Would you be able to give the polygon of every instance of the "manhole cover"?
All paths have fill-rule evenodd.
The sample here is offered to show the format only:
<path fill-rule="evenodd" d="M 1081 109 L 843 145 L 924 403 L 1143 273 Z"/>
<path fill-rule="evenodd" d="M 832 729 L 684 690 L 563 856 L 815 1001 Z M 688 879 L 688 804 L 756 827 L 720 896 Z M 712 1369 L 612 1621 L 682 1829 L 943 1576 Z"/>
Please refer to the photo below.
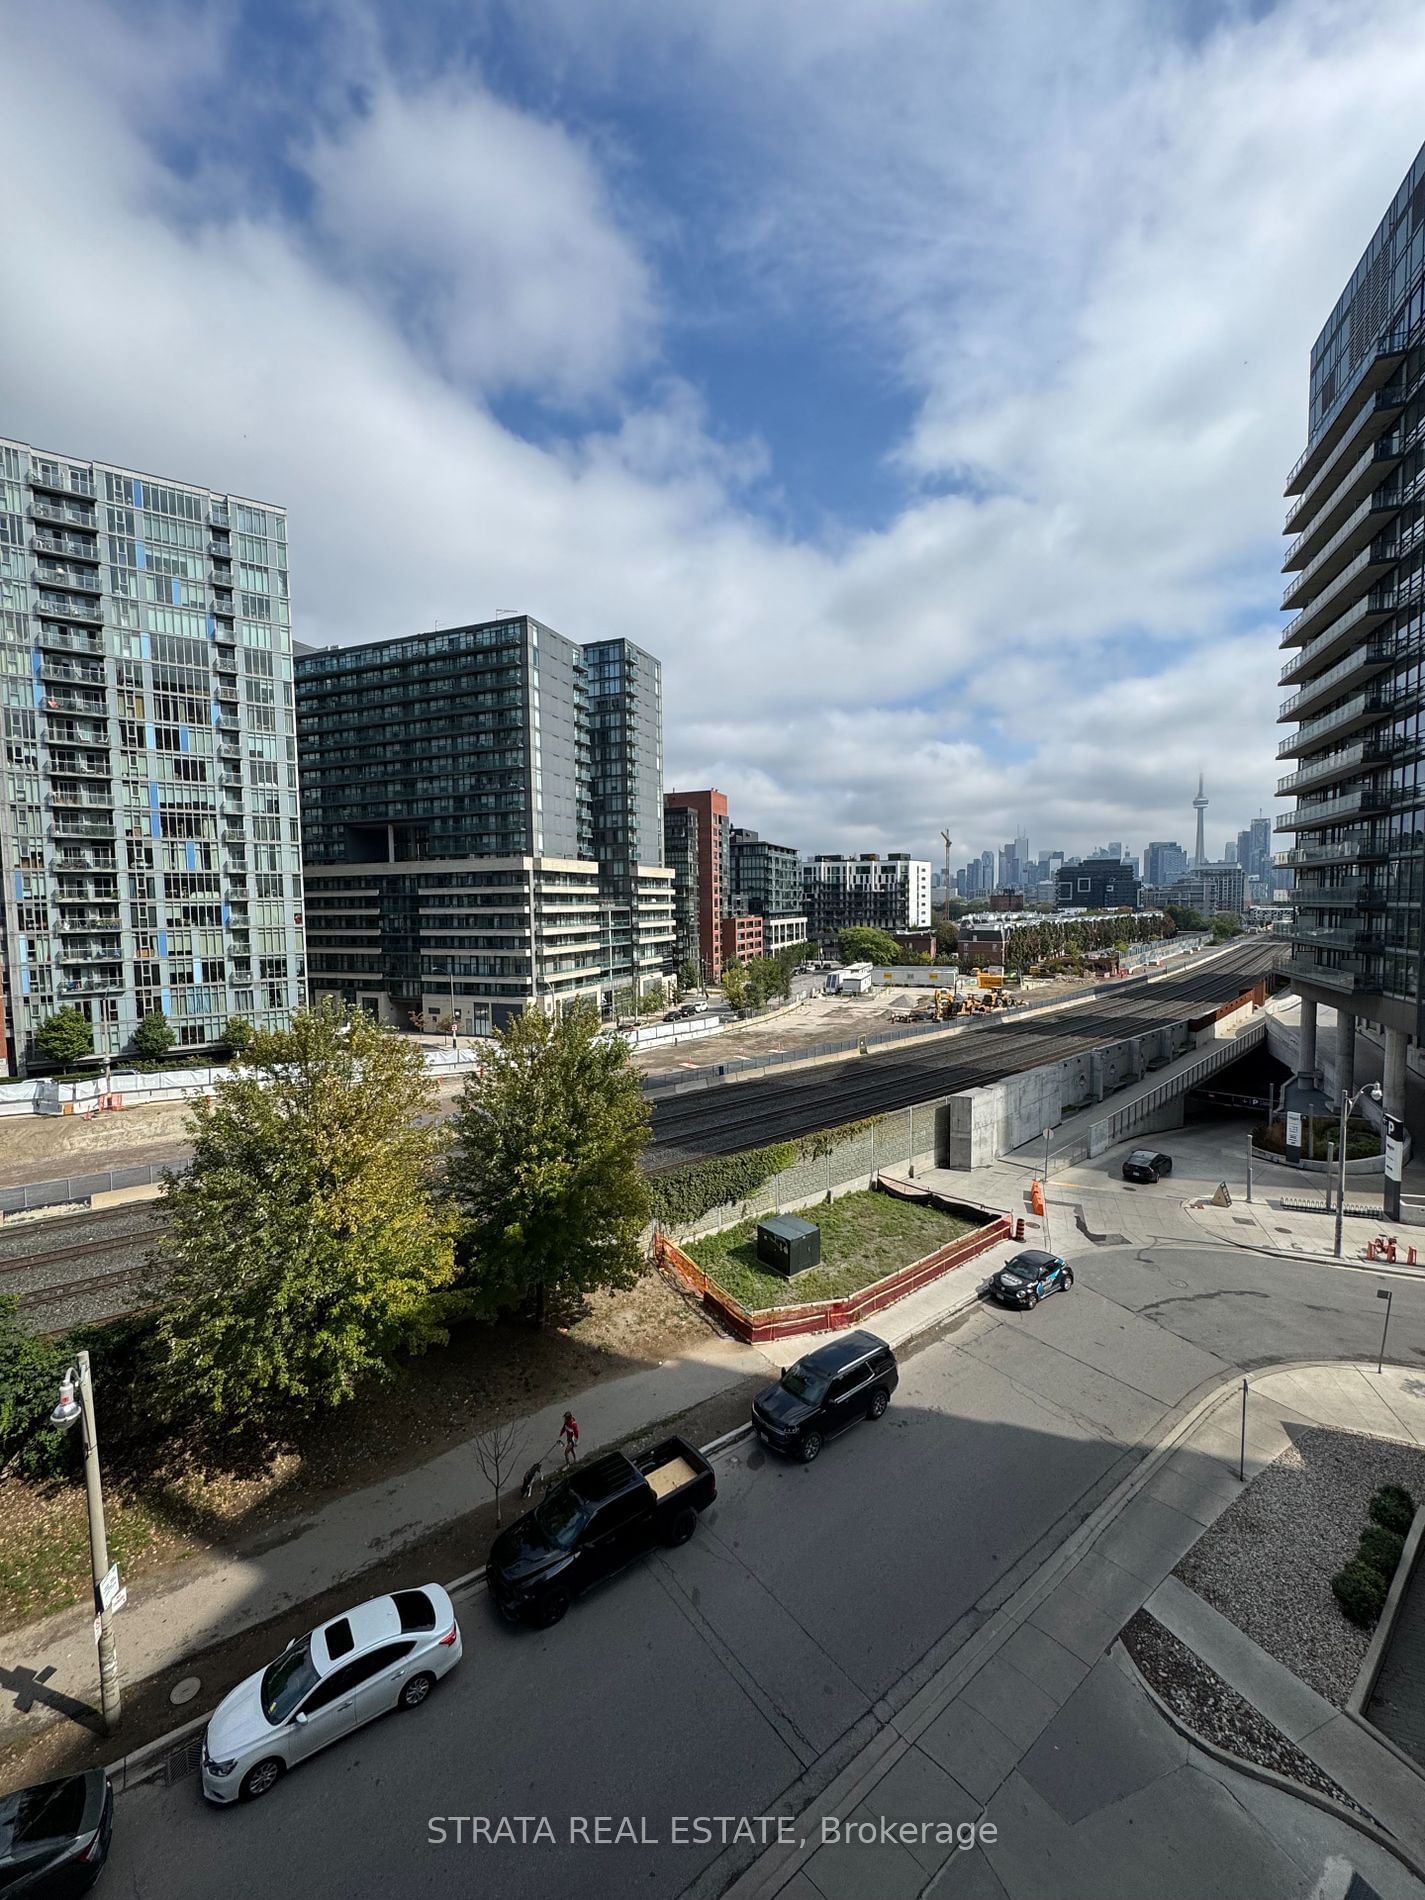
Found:
<path fill-rule="evenodd" d="M 201 1680 L 195 1676 L 190 1676 L 180 1680 L 170 1692 L 170 1703 L 175 1706 L 182 1706 L 192 1701 L 197 1695 L 201 1687 Z"/>

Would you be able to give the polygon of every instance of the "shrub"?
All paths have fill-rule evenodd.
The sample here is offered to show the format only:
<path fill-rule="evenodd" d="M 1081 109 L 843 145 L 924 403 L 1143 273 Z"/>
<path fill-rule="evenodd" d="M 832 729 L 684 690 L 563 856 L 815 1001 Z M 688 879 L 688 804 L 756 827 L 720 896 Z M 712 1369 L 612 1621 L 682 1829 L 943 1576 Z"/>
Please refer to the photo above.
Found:
<path fill-rule="evenodd" d="M 1387 1582 L 1378 1571 L 1355 1558 L 1331 1579 L 1331 1588 L 1346 1617 L 1359 1627 L 1368 1628 L 1377 1620 L 1388 1593 Z"/>
<path fill-rule="evenodd" d="M 0 1297 L 0 1473 L 12 1466 L 28 1477 L 46 1478 L 68 1468 L 72 1458 L 66 1456 L 66 1434 L 48 1423 L 58 1397 L 59 1380 L 66 1364 L 61 1346 L 34 1336 L 18 1317 L 18 1299 L 9 1295 Z"/>
<path fill-rule="evenodd" d="M 1399 1533 L 1371 1523 L 1362 1534 L 1358 1549 L 1359 1560 L 1380 1573 L 1388 1582 L 1394 1575 L 1404 1549 L 1404 1539 Z"/>
<path fill-rule="evenodd" d="M 1415 1500 L 1403 1486 L 1388 1483 L 1374 1492 L 1369 1505 L 1369 1514 L 1376 1525 L 1403 1538 L 1409 1531 L 1415 1513 Z"/>

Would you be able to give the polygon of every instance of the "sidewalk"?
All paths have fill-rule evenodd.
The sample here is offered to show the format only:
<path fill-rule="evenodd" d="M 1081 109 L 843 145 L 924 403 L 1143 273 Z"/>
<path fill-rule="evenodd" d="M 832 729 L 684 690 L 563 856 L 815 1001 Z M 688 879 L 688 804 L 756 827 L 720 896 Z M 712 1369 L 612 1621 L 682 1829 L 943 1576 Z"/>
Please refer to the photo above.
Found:
<path fill-rule="evenodd" d="M 472 1440 L 394 1478 L 382 1480 L 335 1499 L 303 1521 L 266 1532 L 249 1550 L 217 1551 L 184 1561 L 135 1588 L 118 1621 L 124 1676 L 130 1684 L 174 1670 L 180 1663 L 330 1589 L 493 1500 L 493 1489 L 479 1468 Z M 523 1421 L 518 1472 L 554 1445 L 565 1407 L 573 1410 L 584 1428 L 583 1456 L 625 1441 L 751 1379 L 774 1380 L 783 1363 L 837 1335 L 822 1334 L 760 1348 L 710 1334 L 691 1350 L 672 1360 L 569 1394 Z M 43 1682 L 48 1700 L 86 1705 L 93 1699 L 94 1647 L 88 1605 L 80 1604 L 5 1635 L 1 1679 Z M 1016 1249 L 1004 1243 L 935 1280 L 875 1318 L 875 1330 L 899 1348 L 978 1304 L 980 1284 Z M 0 1743 L 22 1737 L 57 1719 L 51 1706 L 17 1709 L 23 1696 L 0 1686 Z M 482 1550 L 471 1550 L 469 1569 L 484 1561 Z"/>
<path fill-rule="evenodd" d="M 1371 1814 L 1419 1871 L 1425 1872 L 1425 1781 L 1268 1657 L 1264 1669 L 1246 1653 L 1256 1647 L 1232 1627 L 1220 1642 L 1203 1633 L 1215 1613 L 1170 1577 L 1179 1560 L 1238 1494 L 1239 1414 L 1235 1383 L 1209 1396 L 1005 1605 L 991 1616 L 798 1817 L 799 1845 L 769 1848 L 728 1889 L 732 1900 L 913 1900 L 925 1892 L 1038 1900 L 1042 1894 L 1182 1893 L 1186 1866 L 1195 1892 L 1284 1892 L 1280 1862 L 1305 1871 L 1334 1862 L 1358 1869 L 1381 1896 L 1425 1891 L 1388 1850 L 1339 1817 L 1212 1759 L 1162 1717 L 1114 1639 L 1143 1603 L 1173 1619 L 1180 1638 L 1212 1649 L 1206 1660 Z M 1245 1463 L 1248 1482 L 1286 1448 L 1288 1424 L 1322 1424 L 1425 1445 L 1425 1387 L 1407 1371 L 1309 1364 L 1265 1373 L 1251 1384 Z M 968 1850 L 898 1839 L 872 1848 L 826 1838 L 825 1821 L 991 1822 L 997 1834 Z"/>

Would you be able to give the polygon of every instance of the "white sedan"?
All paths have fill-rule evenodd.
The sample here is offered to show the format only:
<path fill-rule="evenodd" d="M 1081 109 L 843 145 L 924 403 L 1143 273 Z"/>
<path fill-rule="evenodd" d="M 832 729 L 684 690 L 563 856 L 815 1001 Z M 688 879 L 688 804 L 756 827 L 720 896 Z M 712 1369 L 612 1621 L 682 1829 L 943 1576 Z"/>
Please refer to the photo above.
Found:
<path fill-rule="evenodd" d="M 371 1719 L 394 1708 L 412 1709 L 422 1705 L 434 1684 L 462 1659 L 462 1641 L 451 1598 L 439 1584 L 430 1584 L 370 1600 L 292 1642 L 269 1667 L 249 1677 L 224 1698 L 207 1724 L 202 1759 L 203 1795 L 217 1803 L 256 1799 L 270 1790 L 286 1770 Z"/>

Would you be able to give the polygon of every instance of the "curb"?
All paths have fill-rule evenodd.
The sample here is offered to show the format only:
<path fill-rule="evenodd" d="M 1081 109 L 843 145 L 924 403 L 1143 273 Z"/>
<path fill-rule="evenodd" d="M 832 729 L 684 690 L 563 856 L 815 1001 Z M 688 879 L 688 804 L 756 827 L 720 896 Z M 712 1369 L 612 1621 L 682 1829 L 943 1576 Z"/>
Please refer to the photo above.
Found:
<path fill-rule="evenodd" d="M 1169 1725 L 1195 1747 L 1220 1764 L 1311 1805 L 1330 1816 L 1345 1823 L 1388 1852 L 1418 1878 L 1425 1882 L 1425 1864 L 1415 1858 L 1398 1840 L 1374 1820 L 1307 1785 L 1237 1755 L 1208 1740 L 1183 1720 L 1148 1682 L 1119 1638 L 1115 1638 L 1109 1652 L 1146 1694 Z"/>
<path fill-rule="evenodd" d="M 850 1813 L 877 1783 L 1054 1590 L 1061 1579 L 1151 1481 L 1184 1440 L 1239 1390 L 1242 1373 L 1214 1385 L 1147 1451 L 1119 1485 L 961 1645 L 933 1677 L 912 1696 L 797 1815 L 803 1837 L 813 1832 L 822 1813 Z M 806 1846 L 770 1847 L 722 1885 L 723 1900 L 772 1900 L 817 1850 L 811 1841 Z M 1257 1369 L 1253 1377 L 1305 1370 L 1365 1365 L 1355 1360 L 1286 1361 Z M 1297 1783 L 1287 1783 L 1289 1791 L 1298 1792 Z"/>

